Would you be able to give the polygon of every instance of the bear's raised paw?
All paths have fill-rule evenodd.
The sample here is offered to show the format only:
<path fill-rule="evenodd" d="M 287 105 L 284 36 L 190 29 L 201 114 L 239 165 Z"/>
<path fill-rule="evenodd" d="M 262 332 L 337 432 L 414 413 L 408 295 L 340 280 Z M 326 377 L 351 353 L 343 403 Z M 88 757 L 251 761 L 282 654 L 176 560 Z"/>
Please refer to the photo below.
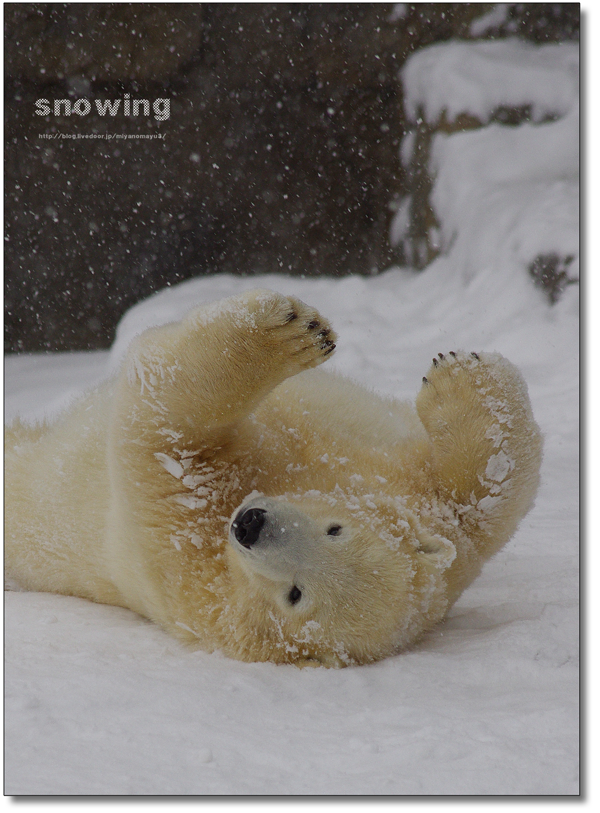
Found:
<path fill-rule="evenodd" d="M 255 294 L 254 313 L 259 328 L 265 331 L 265 337 L 274 350 L 283 354 L 293 365 L 302 369 L 316 366 L 328 358 L 335 350 L 337 337 L 329 322 L 314 309 L 295 297 L 289 297 L 268 291 Z"/>
<path fill-rule="evenodd" d="M 426 412 L 433 408 L 439 408 L 450 400 L 457 399 L 459 404 L 464 405 L 466 393 L 474 394 L 474 390 L 479 389 L 482 382 L 482 374 L 485 375 L 487 365 L 480 354 L 473 352 L 451 351 L 446 354 L 440 353 L 432 359 L 432 365 L 426 375 L 422 378 L 423 385 L 419 399 Z"/>

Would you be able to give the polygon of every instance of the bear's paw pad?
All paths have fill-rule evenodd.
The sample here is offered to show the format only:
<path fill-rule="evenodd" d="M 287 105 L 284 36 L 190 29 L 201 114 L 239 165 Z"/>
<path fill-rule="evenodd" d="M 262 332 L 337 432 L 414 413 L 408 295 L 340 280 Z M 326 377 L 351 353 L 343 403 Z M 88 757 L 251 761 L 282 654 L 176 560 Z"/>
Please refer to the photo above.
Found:
<path fill-rule="evenodd" d="M 295 298 L 277 295 L 277 299 L 269 303 L 268 313 L 264 313 L 264 319 L 261 327 L 269 333 L 269 339 L 277 343 L 278 349 L 286 355 L 294 365 L 302 368 L 315 366 L 321 363 L 335 351 L 337 337 L 328 321 L 318 311 Z"/>
<path fill-rule="evenodd" d="M 469 353 L 462 351 L 451 351 L 446 354 L 440 353 L 432 359 L 432 366 L 422 380 L 421 401 L 443 401 L 455 396 L 459 390 L 465 391 L 465 387 L 469 390 L 480 388 L 483 382 L 482 375 L 485 371 L 486 366 L 480 354 L 473 352 Z"/>
<path fill-rule="evenodd" d="M 460 369 L 473 372 L 481 364 L 481 355 L 475 352 L 451 351 L 446 355 L 440 352 L 432 360 L 432 365 L 426 377 L 423 378 L 424 383 L 429 383 L 440 373 L 445 374 L 456 375 Z"/>

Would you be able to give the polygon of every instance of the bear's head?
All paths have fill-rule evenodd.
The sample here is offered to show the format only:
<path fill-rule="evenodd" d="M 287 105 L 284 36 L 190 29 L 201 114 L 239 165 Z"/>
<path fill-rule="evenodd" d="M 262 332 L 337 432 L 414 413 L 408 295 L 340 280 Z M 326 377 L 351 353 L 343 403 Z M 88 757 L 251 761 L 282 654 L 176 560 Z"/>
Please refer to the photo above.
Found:
<path fill-rule="evenodd" d="M 235 511 L 230 523 L 228 553 L 232 600 L 231 629 L 236 657 L 302 665 L 342 666 L 376 661 L 408 646 L 443 617 L 447 608 L 444 572 L 455 557 L 455 548 L 448 540 L 424 530 L 415 514 L 400 501 L 386 496 L 346 494 L 339 487 L 332 495 L 317 492 L 279 497 L 251 496 Z"/>

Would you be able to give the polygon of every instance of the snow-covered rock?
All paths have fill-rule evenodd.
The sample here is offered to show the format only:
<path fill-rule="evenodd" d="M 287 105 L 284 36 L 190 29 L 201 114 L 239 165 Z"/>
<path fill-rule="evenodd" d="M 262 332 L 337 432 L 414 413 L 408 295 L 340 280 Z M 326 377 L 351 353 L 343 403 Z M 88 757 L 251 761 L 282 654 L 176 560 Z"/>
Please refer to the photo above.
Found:
<path fill-rule="evenodd" d="M 483 269 L 500 274 L 520 290 L 537 282 L 554 303 L 567 285 L 578 279 L 579 226 L 579 155 L 578 46 L 573 44 L 535 45 L 512 40 L 439 43 L 412 55 L 402 72 L 407 117 L 416 127 L 406 135 L 400 154 L 412 192 L 401 201 L 391 226 L 391 242 L 403 246 L 405 257 L 417 267 L 427 266 L 438 254 L 453 254 L 453 262 L 467 280 Z M 514 127 L 497 122 L 509 120 L 520 124 Z"/>

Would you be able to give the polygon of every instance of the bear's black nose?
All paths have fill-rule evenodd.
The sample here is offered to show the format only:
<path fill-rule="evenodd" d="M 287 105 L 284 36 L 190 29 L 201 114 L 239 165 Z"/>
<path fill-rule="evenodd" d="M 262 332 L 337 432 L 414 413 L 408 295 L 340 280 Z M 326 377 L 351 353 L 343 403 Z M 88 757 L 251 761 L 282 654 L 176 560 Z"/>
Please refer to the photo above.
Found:
<path fill-rule="evenodd" d="M 257 540 L 265 520 L 266 510 L 259 508 L 251 508 L 243 510 L 237 515 L 232 524 L 232 529 L 237 541 L 245 547 L 250 548 Z"/>

